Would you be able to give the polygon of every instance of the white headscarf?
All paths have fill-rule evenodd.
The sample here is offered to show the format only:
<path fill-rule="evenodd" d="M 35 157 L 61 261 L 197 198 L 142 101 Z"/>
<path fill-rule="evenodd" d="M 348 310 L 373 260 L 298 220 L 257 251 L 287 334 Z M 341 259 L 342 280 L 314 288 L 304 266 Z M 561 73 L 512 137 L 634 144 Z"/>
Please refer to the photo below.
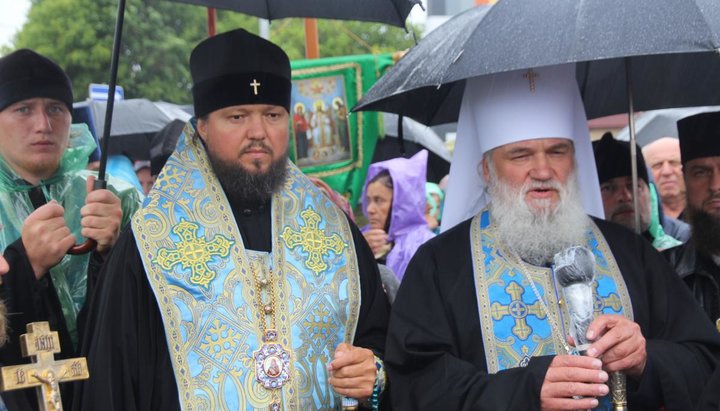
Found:
<path fill-rule="evenodd" d="M 548 138 L 567 138 L 573 140 L 574 144 L 578 178 L 584 207 L 587 213 L 603 219 L 604 215 L 598 180 L 586 116 L 575 78 L 575 64 L 568 64 L 495 74 L 467 79 L 460 111 L 457 136 L 442 219 L 442 231 L 446 230 L 473 216 L 484 208 L 490 200 L 482 176 L 481 162 L 484 153 L 500 146 L 524 140 Z"/>

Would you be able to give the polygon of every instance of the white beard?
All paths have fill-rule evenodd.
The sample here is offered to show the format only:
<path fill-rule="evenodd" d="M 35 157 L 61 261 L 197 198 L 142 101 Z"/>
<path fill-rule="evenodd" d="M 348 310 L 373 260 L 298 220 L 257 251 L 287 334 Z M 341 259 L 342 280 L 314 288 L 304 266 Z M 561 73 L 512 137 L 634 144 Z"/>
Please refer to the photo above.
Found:
<path fill-rule="evenodd" d="M 586 231 L 591 221 L 582 207 L 577 177 L 574 172 L 568 176 L 567 184 L 563 185 L 556 181 L 540 181 L 534 180 L 516 188 L 498 178 L 491 165 L 488 191 L 491 197 L 489 208 L 491 220 L 497 229 L 499 240 L 515 252 L 524 260 L 535 265 L 544 265 L 552 261 L 554 255 L 565 248 L 584 243 Z M 551 199 L 535 200 L 536 209 L 525 202 L 525 194 L 533 188 L 550 188 L 558 190 L 559 198 L 557 205 L 551 206 Z"/>

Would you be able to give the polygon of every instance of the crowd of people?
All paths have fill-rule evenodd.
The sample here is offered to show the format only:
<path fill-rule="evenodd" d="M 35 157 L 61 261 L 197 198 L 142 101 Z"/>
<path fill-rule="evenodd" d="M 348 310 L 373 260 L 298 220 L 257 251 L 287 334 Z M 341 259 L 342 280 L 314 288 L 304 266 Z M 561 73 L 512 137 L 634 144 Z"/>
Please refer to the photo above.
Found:
<path fill-rule="evenodd" d="M 366 226 L 359 228 L 347 199 L 320 179 L 307 176 L 288 159 L 289 135 L 299 109 L 291 110 L 291 69 L 286 53 L 273 43 L 239 28 L 201 41 L 192 52 L 189 63 L 195 117 L 186 124 L 173 153 L 156 175 L 149 164 L 118 157 L 106 187 L 97 188 L 87 160 L 96 145 L 86 126 L 71 124 L 73 95 L 70 78 L 55 62 L 31 50 L 20 50 L 0 58 L 0 237 L 1 249 L 0 366 L 26 363 L 19 337 L 28 323 L 46 321 L 61 336 L 60 358 L 87 357 L 90 379 L 61 385 L 63 406 L 75 410 L 248 410 L 252 409 L 541 410 L 609 409 L 624 400 L 629 410 L 720 410 L 720 112 L 698 114 L 678 121 L 679 139 L 662 138 L 636 151 L 637 186 L 632 181 L 632 147 L 608 134 L 591 143 L 573 64 L 535 68 L 532 87 L 524 70 L 479 77 L 466 81 L 450 175 L 440 185 L 426 181 L 427 152 L 370 164 L 360 203 Z M 591 256 L 579 274 L 588 285 L 590 320 L 580 327 L 564 272 L 568 250 L 579 249 Z M 39 409 L 34 390 L 2 392 L 0 410 Z M 97 243 L 89 254 L 67 254 L 84 237 Z"/>

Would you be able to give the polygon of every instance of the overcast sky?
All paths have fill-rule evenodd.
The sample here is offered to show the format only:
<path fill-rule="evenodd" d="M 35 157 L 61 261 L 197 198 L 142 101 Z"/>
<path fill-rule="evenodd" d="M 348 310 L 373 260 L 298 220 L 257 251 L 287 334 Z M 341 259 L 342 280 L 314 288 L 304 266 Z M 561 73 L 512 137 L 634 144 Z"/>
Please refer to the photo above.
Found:
<path fill-rule="evenodd" d="M 26 15 L 30 6 L 30 0 L 0 0 L 2 4 L 2 13 L 0 13 L 0 46 L 9 44 L 13 36 L 23 25 L 26 19 Z"/>

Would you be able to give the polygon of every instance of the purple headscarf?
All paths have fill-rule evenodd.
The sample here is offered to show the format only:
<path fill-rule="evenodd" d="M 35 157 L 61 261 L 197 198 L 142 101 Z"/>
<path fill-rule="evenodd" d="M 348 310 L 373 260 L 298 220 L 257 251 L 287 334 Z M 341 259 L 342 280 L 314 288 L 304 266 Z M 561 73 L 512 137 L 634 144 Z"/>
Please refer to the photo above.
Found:
<path fill-rule="evenodd" d="M 409 159 L 401 158 L 392 159 L 372 164 L 369 167 L 362 196 L 362 206 L 363 214 L 367 217 L 367 203 L 366 192 L 368 184 L 375 176 L 387 169 L 393 181 L 393 195 L 390 219 L 390 226 L 388 230 L 388 242 L 394 242 L 394 246 L 387 256 L 386 263 L 400 280 L 404 277 L 405 270 L 410 260 L 419 246 L 435 235 L 428 229 L 425 217 L 425 188 L 428 151 L 422 150 Z M 362 231 L 368 230 L 370 226 L 365 226 Z"/>

